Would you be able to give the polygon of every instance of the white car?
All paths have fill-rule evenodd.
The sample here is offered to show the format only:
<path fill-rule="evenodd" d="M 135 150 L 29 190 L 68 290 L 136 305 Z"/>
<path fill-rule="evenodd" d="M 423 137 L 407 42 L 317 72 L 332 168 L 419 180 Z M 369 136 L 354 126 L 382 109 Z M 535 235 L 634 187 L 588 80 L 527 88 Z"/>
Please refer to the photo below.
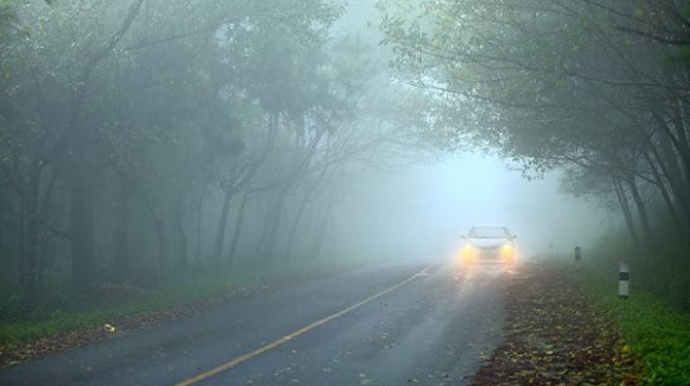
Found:
<path fill-rule="evenodd" d="M 515 264 L 517 260 L 517 252 L 514 241 L 516 236 L 511 234 L 507 227 L 500 225 L 485 225 L 483 226 L 475 226 L 470 229 L 467 235 L 463 235 L 464 242 L 460 254 L 460 260 L 461 264 L 466 265 L 481 263 L 497 263 L 509 265 Z"/>

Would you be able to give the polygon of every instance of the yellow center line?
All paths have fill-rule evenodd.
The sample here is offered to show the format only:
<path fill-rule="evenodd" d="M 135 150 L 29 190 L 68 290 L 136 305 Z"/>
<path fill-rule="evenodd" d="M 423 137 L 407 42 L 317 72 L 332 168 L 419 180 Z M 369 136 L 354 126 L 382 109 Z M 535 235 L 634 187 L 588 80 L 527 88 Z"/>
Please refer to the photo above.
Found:
<path fill-rule="evenodd" d="M 289 341 L 337 318 L 342 316 L 395 290 L 403 286 L 412 281 L 429 268 L 431 264 L 415 274 L 396 284 L 380 292 L 354 304 L 336 313 L 322 319 L 316 321 L 294 332 L 272 342 L 258 349 L 212 369 L 196 376 L 177 383 L 171 386 L 188 386 L 233 368 L 246 361 L 271 350 Z"/>

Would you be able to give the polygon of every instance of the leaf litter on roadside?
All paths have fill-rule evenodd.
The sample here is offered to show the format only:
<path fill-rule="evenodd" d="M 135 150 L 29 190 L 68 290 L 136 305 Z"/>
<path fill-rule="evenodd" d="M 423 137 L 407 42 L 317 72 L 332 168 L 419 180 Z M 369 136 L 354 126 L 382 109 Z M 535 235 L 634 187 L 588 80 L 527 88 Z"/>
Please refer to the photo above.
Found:
<path fill-rule="evenodd" d="M 611 322 L 607 317 L 590 306 L 587 295 L 574 283 L 553 267 L 525 264 L 519 274 L 508 276 L 505 292 L 506 325 L 504 342 L 491 357 L 483 361 L 483 367 L 472 377 L 472 386 L 496 385 L 608 385 L 635 386 L 641 384 L 642 374 Z"/>

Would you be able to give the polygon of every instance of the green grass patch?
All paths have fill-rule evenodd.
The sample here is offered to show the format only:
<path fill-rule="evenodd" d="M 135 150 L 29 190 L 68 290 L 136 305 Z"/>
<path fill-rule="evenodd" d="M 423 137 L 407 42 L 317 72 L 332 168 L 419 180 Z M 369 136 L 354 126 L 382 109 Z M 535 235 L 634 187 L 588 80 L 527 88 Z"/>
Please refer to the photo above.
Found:
<path fill-rule="evenodd" d="M 575 274 L 576 279 L 590 292 L 595 302 L 614 322 L 622 334 L 624 341 L 621 346 L 628 348 L 636 355 L 645 371 L 644 384 L 649 385 L 677 386 L 690 385 L 690 316 L 681 313 L 669 303 L 636 286 L 634 272 L 631 281 L 631 293 L 629 299 L 618 299 L 617 290 L 618 281 L 614 271 L 604 277 L 600 272 L 589 269 L 585 269 Z"/>
<path fill-rule="evenodd" d="M 182 273 L 169 273 L 160 287 L 148 290 L 129 286 L 101 285 L 96 293 L 89 296 L 64 295 L 56 306 L 44 305 L 38 313 L 30 315 L 9 315 L 1 310 L 8 304 L 0 305 L 0 348 L 10 348 L 45 337 L 50 337 L 86 327 L 108 323 L 116 323 L 118 319 L 146 311 L 169 309 L 205 301 L 213 297 L 242 290 L 253 291 L 266 286 L 271 286 L 292 279 L 361 266 L 371 261 L 364 259 L 351 259 L 346 261 L 326 262 L 302 262 L 298 261 L 288 264 L 274 264 L 267 266 L 248 265 L 235 267 L 231 270 L 193 270 Z"/>

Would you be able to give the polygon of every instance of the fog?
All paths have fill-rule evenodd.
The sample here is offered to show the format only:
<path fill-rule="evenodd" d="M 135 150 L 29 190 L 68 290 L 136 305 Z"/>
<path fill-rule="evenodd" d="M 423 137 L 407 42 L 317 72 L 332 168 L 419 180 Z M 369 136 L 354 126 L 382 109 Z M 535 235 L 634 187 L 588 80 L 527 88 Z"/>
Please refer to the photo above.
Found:
<path fill-rule="evenodd" d="M 458 251 L 464 234 L 473 226 L 491 224 L 507 226 L 518 237 L 517 242 L 522 258 L 529 259 L 533 254 L 546 253 L 570 254 L 575 246 L 589 245 L 607 231 L 619 224 L 594 204 L 559 193 L 559 176 L 554 173 L 540 179 L 528 181 L 504 160 L 497 157 L 468 153 L 449 156 L 376 175 L 353 190 L 345 199 L 332 235 L 332 245 L 347 245 L 354 252 L 375 256 L 379 253 L 387 258 L 413 258 L 431 260 L 450 258 Z M 554 249 L 548 248 L 551 241 Z"/>
<path fill-rule="evenodd" d="M 635 104 L 639 95 L 613 88 L 608 95 L 569 72 L 612 63 L 574 45 L 559 70 L 534 70 L 535 63 L 555 63 L 559 45 L 543 52 L 527 44 L 494 55 L 510 36 L 519 36 L 524 30 L 503 31 L 484 25 L 487 9 L 470 7 L 457 12 L 477 18 L 472 24 L 449 23 L 442 8 L 453 3 L 306 0 L 292 3 L 278 0 L 260 4 L 240 0 L 209 2 L 135 0 L 128 2 L 30 2 L 7 5 L 2 46 L 3 80 L 0 187 L 2 267 L 9 273 L 5 297 L 34 309 L 53 294 L 85 293 L 104 285 L 131 285 L 155 289 L 190 271 L 282 270 L 287 265 L 313 267 L 346 262 L 406 260 L 445 261 L 456 256 L 469 227 L 484 224 L 504 225 L 512 231 L 521 261 L 542 253 L 570 254 L 575 246 L 590 246 L 605 233 L 626 229 L 635 243 L 670 224 L 648 212 L 667 206 L 670 221 L 680 222 L 679 161 L 664 158 L 675 142 L 662 139 L 640 154 L 648 143 L 626 134 L 626 127 L 648 127 L 646 122 L 626 122 L 634 114 L 615 104 L 601 114 L 601 102 L 627 98 Z M 553 12 L 538 26 L 548 31 L 564 15 Z M 529 62 L 521 71 L 502 64 Z"/>
<path fill-rule="evenodd" d="M 535 254 L 545 253 L 570 254 L 576 245 L 590 245 L 605 232 L 618 229 L 621 220 L 594 203 L 563 194 L 560 188 L 561 175 L 558 170 L 528 181 L 521 171 L 521 166 L 491 152 L 472 149 L 473 143 L 465 143 L 463 151 L 452 153 L 437 151 L 431 154 L 424 150 L 421 160 L 381 173 L 372 173 L 345 198 L 333 234 L 332 243 L 355 253 L 372 256 L 381 255 L 387 258 L 423 259 L 453 258 L 461 244 L 461 238 L 472 226 L 489 224 L 504 225 L 520 238 L 518 242 L 521 258 L 528 259 Z M 381 15 L 376 9 L 374 0 L 360 0 L 351 3 L 335 28 L 336 34 L 354 34 L 372 43 L 384 39 L 377 28 Z M 391 54 L 385 46 L 376 46 L 374 58 L 383 66 L 391 59 Z M 407 157 L 415 158 L 414 149 L 408 149 Z"/>
<path fill-rule="evenodd" d="M 273 384 L 333 385 L 488 384 L 499 379 L 492 365 L 535 382 L 621 384 L 658 371 L 633 364 L 644 355 L 687 339 L 673 311 L 667 314 L 675 339 L 645 348 L 626 335 L 609 329 L 632 315 L 650 315 L 626 327 L 637 333 L 656 323 L 656 312 L 669 303 L 690 311 L 688 242 L 690 231 L 690 10 L 685 1 L 521 0 L 0 0 L 0 384 L 24 385 Z M 586 291 L 614 305 L 614 278 L 624 300 L 645 291 L 658 297 L 615 307 L 623 315 L 598 316 L 599 307 L 589 307 Z M 669 369 L 683 355 L 668 351 Z M 607 357 L 620 379 L 602 366 Z M 573 259 L 577 246 L 584 250 L 584 259 Z M 20 363 L 54 353 L 50 360 Z"/>

